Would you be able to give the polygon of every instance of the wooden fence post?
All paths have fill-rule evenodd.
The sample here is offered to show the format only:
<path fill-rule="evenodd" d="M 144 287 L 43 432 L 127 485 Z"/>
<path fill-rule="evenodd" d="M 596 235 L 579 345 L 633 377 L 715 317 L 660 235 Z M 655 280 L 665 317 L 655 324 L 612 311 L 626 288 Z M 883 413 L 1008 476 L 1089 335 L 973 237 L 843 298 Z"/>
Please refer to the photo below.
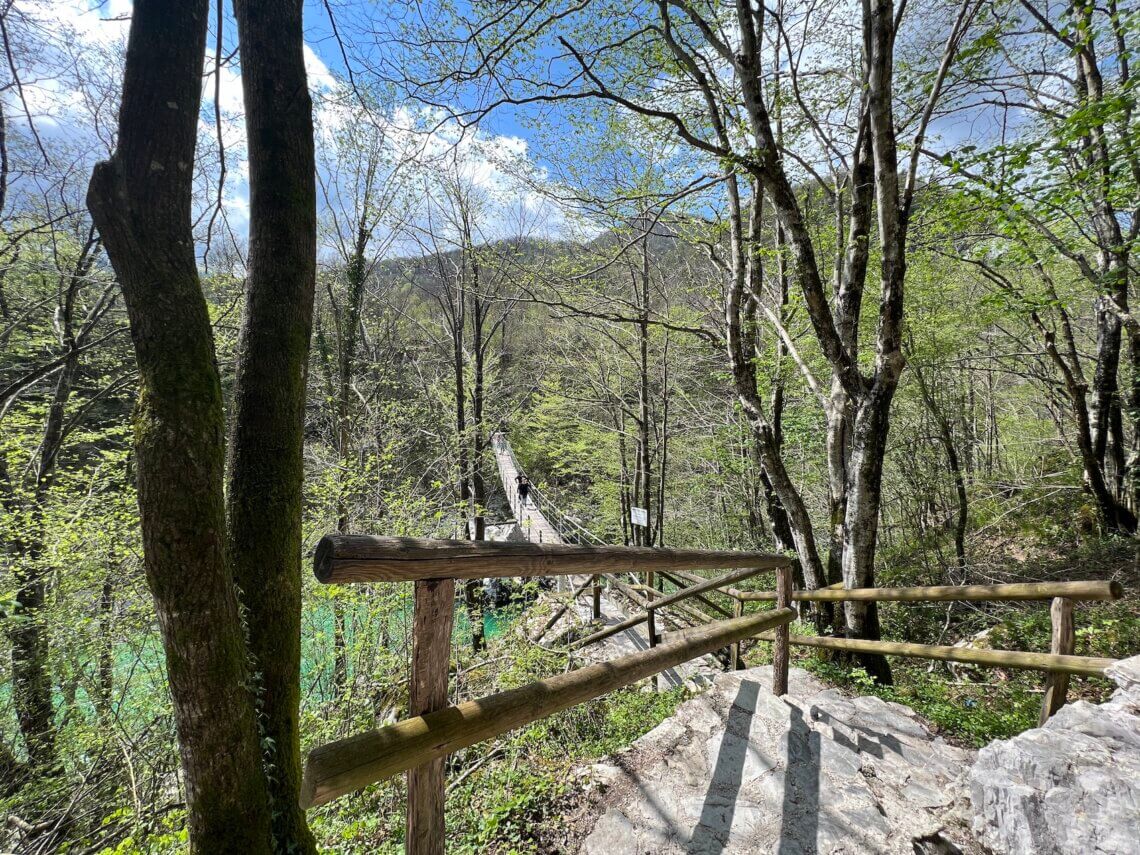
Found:
<path fill-rule="evenodd" d="M 658 642 L 658 634 L 656 616 L 656 612 L 652 604 L 653 600 L 651 596 L 646 594 L 647 608 L 647 631 L 650 649 L 656 647 Z M 648 588 L 653 589 L 655 575 L 653 571 L 646 571 L 646 584 Z M 660 691 L 660 680 L 658 674 L 654 674 L 652 679 L 654 691 Z"/>
<path fill-rule="evenodd" d="M 741 642 L 737 641 L 730 646 L 730 663 L 729 670 L 734 671 L 739 670 L 741 666 L 740 657 L 740 651 Z M 740 618 L 743 614 L 743 602 L 741 599 L 734 597 L 733 612 L 733 618 Z"/>
<path fill-rule="evenodd" d="M 601 575 L 594 575 L 593 579 L 592 598 L 592 619 L 597 620 L 601 618 Z"/>
<path fill-rule="evenodd" d="M 1052 625 L 1051 654 L 1072 655 L 1075 650 L 1075 633 L 1073 619 L 1073 600 L 1059 597 L 1052 600 L 1050 613 Z M 1070 678 L 1069 674 L 1057 672 L 1048 672 L 1045 681 L 1045 689 L 1042 708 L 1039 720 L 1040 727 L 1065 704 Z"/>
<path fill-rule="evenodd" d="M 773 646 L 773 692 L 777 697 L 787 694 L 788 684 L 790 627 L 786 624 L 775 630 L 775 638 Z M 777 585 L 777 609 L 789 608 L 792 600 L 792 570 L 789 564 L 776 569 Z"/>
<path fill-rule="evenodd" d="M 649 646 L 654 648 L 657 644 L 657 636 L 656 613 L 651 604 L 647 609 L 647 628 L 649 639 Z M 655 575 L 653 571 L 646 571 L 646 586 L 649 588 L 654 588 L 654 579 Z M 648 603 L 652 604 L 652 598 L 647 595 L 646 599 Z"/>
<path fill-rule="evenodd" d="M 417 716 L 448 706 L 448 687 L 455 584 L 453 579 L 415 581 L 414 598 L 412 671 L 410 689 L 410 714 Z M 443 855 L 445 836 L 445 757 L 408 770 L 407 775 L 408 798 L 405 851 L 409 855 Z"/>

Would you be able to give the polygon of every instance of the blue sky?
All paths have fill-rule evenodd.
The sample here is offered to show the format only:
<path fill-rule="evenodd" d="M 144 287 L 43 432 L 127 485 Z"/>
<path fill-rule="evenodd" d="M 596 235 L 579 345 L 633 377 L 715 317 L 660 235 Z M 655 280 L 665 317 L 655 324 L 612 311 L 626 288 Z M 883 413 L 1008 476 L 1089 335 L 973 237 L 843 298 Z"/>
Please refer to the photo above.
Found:
<path fill-rule="evenodd" d="M 371 3 L 361 0 L 319 0 L 306 0 L 306 51 L 311 87 L 317 96 L 318 121 L 325 135 L 317 143 L 326 145 L 337 127 L 351 118 L 351 100 L 341 89 L 349 72 L 329 18 L 330 5 L 353 70 L 361 81 L 368 79 L 368 65 L 388 70 L 400 61 L 397 48 L 387 43 L 395 27 L 395 18 L 416 7 L 410 4 Z M 484 119 L 474 145 L 455 125 L 444 125 L 429 144 L 434 151 L 462 145 L 468 174 L 489 189 L 504 196 L 519 195 L 537 206 L 536 193 L 520 186 L 510 173 L 526 165 L 538 178 L 555 176 L 566 163 L 582 164 L 584 149 L 593 152 L 590 126 L 574 128 L 565 120 L 583 106 L 545 106 L 553 128 L 541 136 L 531 131 L 520 111 L 504 106 Z M 26 0 L 18 5 L 41 17 L 45 27 L 72 31 L 84 57 L 113 56 L 126 38 L 132 0 L 62 0 L 46 4 Z M 80 140 L 92 134 L 88 104 L 74 92 L 65 78 L 55 79 L 41 69 L 29 75 L 29 97 L 39 132 L 47 137 Z M 241 113 L 240 69 L 233 64 L 221 70 L 222 135 L 226 142 L 229 174 L 224 207 L 236 234 L 245 230 L 248 191 L 243 154 L 244 130 Z M 696 174 L 691 152 L 677 152 L 674 165 L 667 150 L 613 151 L 599 169 L 620 170 L 624 162 L 632 175 L 646 165 L 637 158 L 655 158 L 664 170 L 675 169 L 678 183 L 688 183 Z M 209 41 L 203 111 L 201 161 L 209 169 L 214 125 L 214 21 Z M 937 124 L 945 145 L 966 140 L 978 132 L 976 116 L 965 116 Z M 392 108 L 394 120 L 400 113 L 407 124 L 424 118 L 423 108 L 410 101 L 396 101 Z M 563 211 L 546 215 L 544 233 L 554 237 L 568 226 Z M 236 23 L 229 17 L 223 21 L 224 52 L 231 53 L 237 43 Z M 118 74 L 108 58 L 103 68 L 95 67 L 113 87 Z M 20 104 L 8 103 L 9 115 L 18 116 Z M 506 155 L 512 166 L 505 171 L 498 155 Z M 92 157 L 106 156 L 95 141 Z M 474 104 L 459 103 L 448 106 L 459 111 Z M 539 57 L 553 58 L 553 48 L 548 48 Z M 113 125 L 113 117 L 103 116 L 101 122 Z"/>
<path fill-rule="evenodd" d="M 29 49 L 20 72 L 36 133 L 51 144 L 82 149 L 88 165 L 107 154 L 108 133 L 101 140 L 94 127 L 113 128 L 114 111 L 104 106 L 100 116 L 93 115 L 91 101 L 67 67 L 78 54 L 90 67 L 83 72 L 110 91 L 121 83 L 116 65 L 128 32 L 131 0 L 60 0 L 50 3 L 27 0 L 17 5 Z M 352 99 L 338 96 L 339 79 L 347 77 L 341 50 L 333 36 L 324 2 L 306 3 L 306 62 L 317 103 L 317 120 L 328 133 L 351 117 L 342 105 Z M 236 231 L 244 230 L 247 187 L 239 68 L 232 64 L 221 69 L 220 103 L 229 174 L 225 205 Z M 509 177 L 485 154 L 489 152 L 525 158 L 529 155 L 526 142 L 527 130 L 506 110 L 491 117 L 479 131 L 480 146 L 463 144 L 464 157 L 470 158 L 469 175 L 491 187 L 505 188 Z M 214 117 L 214 49 L 217 22 L 212 21 L 207 50 L 203 103 L 202 131 L 204 140 L 199 149 L 199 159 L 207 169 L 214 154 L 207 147 L 216 133 Z M 26 134 L 28 122 L 19 120 L 24 111 L 13 89 L 6 95 L 9 120 Z M 439 151 L 460 142 L 462 136 L 455 126 L 441 128 L 431 146 Z M 382 16 L 385 6 L 353 1 L 349 8 L 338 10 L 347 15 Z M 232 53 L 237 41 L 236 23 L 228 14 L 223 23 L 223 53 Z M 381 51 L 358 40 L 350 47 L 358 61 L 369 63 L 378 57 Z M 415 105 L 395 105 L 394 112 L 416 110 Z"/>

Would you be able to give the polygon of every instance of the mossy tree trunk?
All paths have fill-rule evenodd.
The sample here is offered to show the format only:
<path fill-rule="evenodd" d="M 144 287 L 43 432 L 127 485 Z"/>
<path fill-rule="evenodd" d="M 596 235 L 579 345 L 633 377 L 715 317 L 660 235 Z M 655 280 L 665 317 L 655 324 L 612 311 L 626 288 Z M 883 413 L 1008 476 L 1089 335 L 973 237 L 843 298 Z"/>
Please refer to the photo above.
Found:
<path fill-rule="evenodd" d="M 300 667 L 303 440 L 307 368 L 311 336 L 316 266 L 316 193 L 312 109 L 303 57 L 302 0 L 234 0 L 242 60 L 242 78 L 250 168 L 250 235 L 245 308 L 239 344 L 229 465 L 228 513 L 229 545 L 234 577 L 247 611 L 248 634 L 275 838 L 279 851 L 315 853 L 315 845 L 298 802 L 301 768 L 298 725 Z"/>
<path fill-rule="evenodd" d="M 85 317 L 77 317 L 77 303 L 100 249 L 100 242 L 92 228 L 68 274 L 60 279 L 62 291 L 54 319 L 62 356 L 49 405 L 45 414 L 38 450 L 25 474 L 23 490 L 14 486 L 6 472 L 0 478 L 0 498 L 7 513 L 21 513 L 21 497 L 25 497 L 27 526 L 11 547 L 16 558 L 12 570 L 17 592 L 11 621 L 6 621 L 11 649 L 13 704 L 31 767 L 43 774 L 53 767 L 57 758 L 52 676 L 49 667 L 50 639 L 42 613 L 52 569 L 45 558 L 47 537 L 43 512 L 57 473 L 57 465 L 70 431 L 66 418 L 74 386 L 81 367 L 81 355 L 94 330 L 114 302 L 115 285 L 107 285 Z"/>
<path fill-rule="evenodd" d="M 249 290 L 241 338 L 230 511 L 232 535 L 226 525 L 223 401 L 210 320 L 197 270 L 191 218 L 194 162 L 209 5 L 205 0 L 139 0 L 132 11 L 116 152 L 94 169 L 87 202 L 123 289 L 139 370 L 140 395 L 134 421 L 145 569 L 162 632 L 185 780 L 191 848 L 199 852 L 312 851 L 313 845 L 296 802 L 300 551 L 301 407 L 311 311 L 315 231 L 311 115 L 303 65 L 300 3 L 238 3 L 251 168 L 251 233 Z M 251 638 L 246 644 L 235 577 L 246 595 Z M 272 784 L 267 782 L 260 746 L 271 744 Z"/>
<path fill-rule="evenodd" d="M 191 219 L 193 168 L 209 6 L 205 0 L 153 0 L 135 3 L 127 52 L 117 149 L 111 159 L 95 166 L 87 200 L 123 289 L 138 363 L 140 394 L 133 423 L 145 568 L 162 632 L 185 781 L 191 844 L 198 851 L 270 852 L 269 810 L 236 591 L 227 558 L 224 496 L 224 425 L 222 395 L 209 316 L 197 273 Z"/>

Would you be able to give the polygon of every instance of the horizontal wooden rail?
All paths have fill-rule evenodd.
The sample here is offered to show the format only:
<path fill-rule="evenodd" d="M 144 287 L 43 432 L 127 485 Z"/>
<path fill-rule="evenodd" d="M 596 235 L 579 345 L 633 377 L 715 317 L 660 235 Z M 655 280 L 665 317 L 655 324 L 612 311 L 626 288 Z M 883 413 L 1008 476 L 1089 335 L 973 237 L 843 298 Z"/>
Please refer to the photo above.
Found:
<path fill-rule="evenodd" d="M 749 567 L 726 574 L 677 591 L 653 603 L 652 608 L 656 610 L 664 608 L 676 602 L 748 579 L 763 571 L 791 565 L 787 558 L 772 556 L 773 562 L 762 567 Z"/>
<path fill-rule="evenodd" d="M 701 576 L 695 573 L 679 570 L 671 571 L 683 580 L 685 580 L 689 583 L 694 583 L 698 584 L 707 580 L 707 577 Z M 729 587 L 715 590 L 713 593 L 720 594 L 732 599 L 736 599 L 739 592 L 736 588 Z"/>
<path fill-rule="evenodd" d="M 669 606 L 669 610 L 694 622 L 699 625 L 710 623 L 718 619 L 709 614 L 702 612 L 690 603 L 675 602 Z M 631 587 L 636 591 L 643 593 L 651 599 L 659 599 L 665 597 L 665 594 L 651 587 L 639 584 Z M 727 618 L 735 617 L 730 613 Z"/>
<path fill-rule="evenodd" d="M 688 581 L 692 581 L 694 578 L 699 582 L 704 580 L 700 577 L 694 577 L 690 574 L 672 573 L 668 571 L 660 571 L 660 575 L 678 588 L 685 588 L 689 587 Z M 703 603 L 708 607 L 727 618 L 733 616 L 731 611 L 717 604 L 702 594 L 696 594 L 695 597 L 698 601 Z M 724 593 L 719 590 L 714 593 Z"/>
<path fill-rule="evenodd" d="M 668 595 L 654 593 L 659 599 L 653 603 L 650 610 L 655 611 L 662 608 L 677 604 L 688 597 L 700 597 L 701 593 L 757 574 L 771 567 L 748 569 L 713 579 L 702 579 L 700 584 Z M 571 648 L 581 648 L 604 640 L 618 633 L 632 628 L 646 622 L 648 618 L 648 612 L 602 629 L 572 643 Z M 645 588 L 639 584 L 629 586 L 614 577 L 611 581 L 615 589 L 623 593 L 634 604 L 642 608 L 650 608 L 640 596 L 633 593 L 633 588 Z M 778 566 L 784 566 L 787 560 L 777 556 L 769 556 L 780 558 L 781 562 Z"/>
<path fill-rule="evenodd" d="M 738 602 L 742 600 L 747 599 L 754 601 L 774 601 L 778 598 L 775 591 L 769 591 L 761 592 L 751 591 L 745 592 L 735 588 L 731 587 L 724 589 L 724 593 Z M 845 590 L 842 582 L 838 582 L 821 589 L 814 589 L 815 592 L 824 591 Z M 757 597 L 753 595 L 759 594 L 763 596 Z M 869 590 L 867 589 L 856 589 L 859 590 Z"/>
<path fill-rule="evenodd" d="M 322 583 L 361 583 L 385 581 L 410 581 L 437 578 L 456 578 L 524 577 L 610 573 L 633 566 L 641 570 L 750 568 L 751 572 L 733 578 L 746 578 L 761 570 L 785 565 L 789 559 L 782 556 L 738 551 L 668 549 L 661 548 L 422 539 L 358 535 L 325 535 L 318 544 L 314 557 L 314 573 Z M 724 576 L 726 585 L 732 580 Z"/>
<path fill-rule="evenodd" d="M 603 640 L 621 632 L 632 628 L 648 621 L 648 612 L 646 612 L 615 624 L 606 627 L 590 635 L 576 640 L 570 645 L 571 649 L 578 649 Z"/>
<path fill-rule="evenodd" d="M 625 597 L 633 605 L 638 608 L 643 609 L 647 608 L 650 599 L 647 593 L 648 587 L 641 583 L 627 584 L 614 577 L 610 581 L 611 587 Z"/>
<path fill-rule="evenodd" d="M 1105 669 L 1118 660 L 1104 658 L 999 650 L 991 650 L 882 641 L 875 641 L 830 637 L 791 636 L 789 640 L 792 645 L 841 650 L 859 653 L 879 654 L 957 662 L 968 664 L 1063 673 L 1082 676 L 1102 677 Z M 765 641 L 775 641 L 773 633 L 762 633 L 757 636 Z"/>
<path fill-rule="evenodd" d="M 598 663 L 498 694 L 456 705 L 319 747 L 310 752 L 306 764 L 300 799 L 303 809 L 319 805 L 400 772 L 418 766 L 627 685 L 765 630 L 790 623 L 796 615 L 792 609 L 781 609 L 715 623 L 683 639 L 605 662 Z"/>
<path fill-rule="evenodd" d="M 531 643 L 538 643 L 542 638 L 575 603 L 577 599 L 586 588 L 596 583 L 597 577 L 591 574 L 578 588 L 573 591 L 568 599 L 557 609 L 553 613 L 533 639 Z"/>
<path fill-rule="evenodd" d="M 1114 600 L 1123 597 L 1123 588 L 1119 582 L 1083 581 L 1077 582 L 1025 583 L 987 585 L 844 589 L 836 588 L 793 591 L 792 600 L 815 602 L 870 601 L 881 602 L 988 601 L 1043 600 L 1062 597 L 1072 600 Z M 776 592 L 760 592 L 736 591 L 737 596 L 744 601 L 776 601 Z"/>
<path fill-rule="evenodd" d="M 689 583 L 700 583 L 706 581 L 708 577 L 703 577 L 697 574 L 687 571 L 671 571 L 676 575 L 684 579 Z"/>

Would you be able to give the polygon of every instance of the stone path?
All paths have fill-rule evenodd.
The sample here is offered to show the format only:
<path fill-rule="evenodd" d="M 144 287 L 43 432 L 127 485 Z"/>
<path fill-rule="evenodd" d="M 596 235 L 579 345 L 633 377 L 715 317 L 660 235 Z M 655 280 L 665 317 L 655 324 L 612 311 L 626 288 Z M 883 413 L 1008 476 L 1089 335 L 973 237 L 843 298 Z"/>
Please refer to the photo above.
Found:
<path fill-rule="evenodd" d="M 791 669 L 787 698 L 772 696 L 770 666 L 719 675 L 709 691 L 683 704 L 674 715 L 622 753 L 585 771 L 585 778 L 601 789 L 599 819 L 578 850 L 585 855 L 668 855 L 672 853 L 774 853 L 785 855 L 829 855 L 863 853 L 971 853 L 979 851 L 968 834 L 967 796 L 962 780 L 973 753 L 951 746 L 933 735 L 910 709 L 872 697 L 849 698 L 824 686 L 800 669 Z"/>

